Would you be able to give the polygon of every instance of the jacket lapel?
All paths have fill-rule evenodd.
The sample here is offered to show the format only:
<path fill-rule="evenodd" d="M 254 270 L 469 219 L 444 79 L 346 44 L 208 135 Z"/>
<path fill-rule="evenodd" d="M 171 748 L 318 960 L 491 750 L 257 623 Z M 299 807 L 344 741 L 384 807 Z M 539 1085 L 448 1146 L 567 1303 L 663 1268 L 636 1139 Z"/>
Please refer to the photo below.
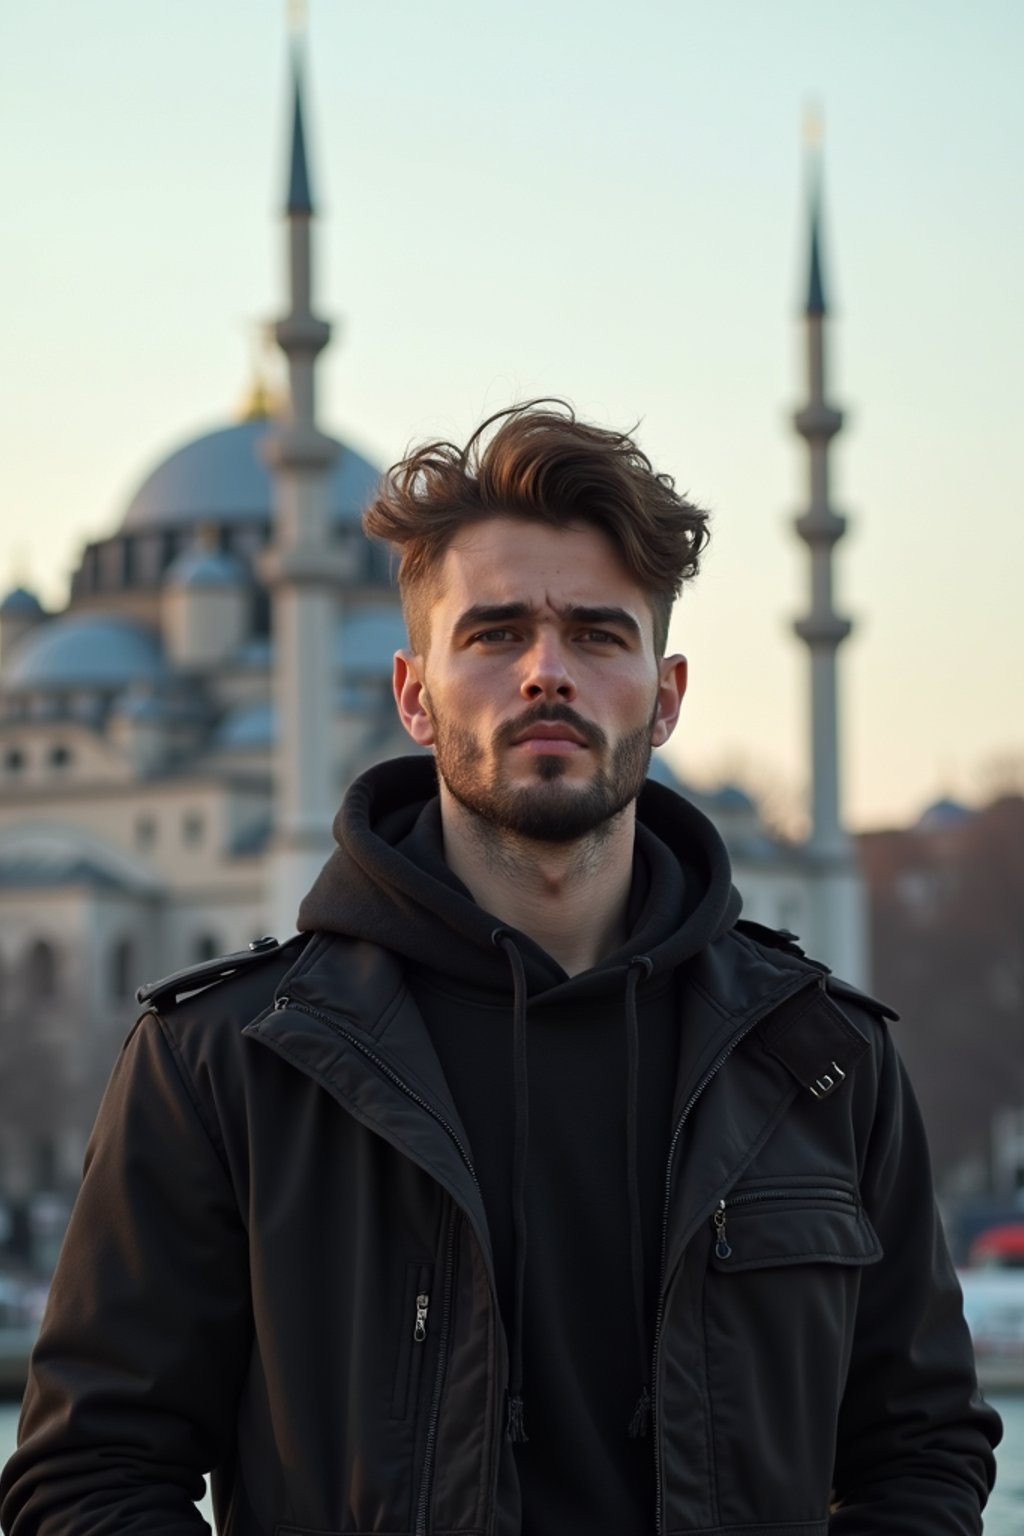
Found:
<path fill-rule="evenodd" d="M 489 1266 L 492 1262 L 488 1229 L 468 1141 L 425 1024 L 393 955 L 374 944 L 322 933 L 312 941 L 279 985 L 273 1008 L 246 1026 L 242 1033 L 264 1045 L 319 1084 L 355 1119 L 386 1140 L 435 1178 L 467 1214 L 478 1235 Z"/>
<path fill-rule="evenodd" d="M 682 1028 L 681 1070 L 676 1102 L 674 1150 L 669 1171 L 666 1270 L 667 1277 L 702 1222 L 708 1220 L 720 1200 L 742 1176 L 801 1092 L 823 1097 L 841 1093 L 846 1077 L 869 1042 L 826 993 L 824 972 L 797 956 L 762 949 L 734 929 L 696 958 L 687 971 L 681 1006 Z"/>

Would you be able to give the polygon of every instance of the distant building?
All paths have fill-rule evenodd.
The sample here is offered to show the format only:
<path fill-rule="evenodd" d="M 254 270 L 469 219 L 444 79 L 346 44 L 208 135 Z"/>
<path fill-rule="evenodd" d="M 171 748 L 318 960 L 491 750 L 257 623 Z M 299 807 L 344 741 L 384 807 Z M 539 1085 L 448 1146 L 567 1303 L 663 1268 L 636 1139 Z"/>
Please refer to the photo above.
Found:
<path fill-rule="evenodd" d="M 984 1196 L 1024 1202 L 1024 797 L 1009 793 L 974 811 L 947 798 L 934 803 L 912 828 L 864 834 L 857 840 L 870 894 L 875 989 L 903 1015 L 893 1031 L 917 1091 L 927 1126 L 940 1189 L 951 1202 Z"/>
<path fill-rule="evenodd" d="M 321 432 L 316 416 L 315 363 L 330 334 L 313 309 L 310 254 L 312 212 L 300 87 L 296 78 L 287 206 L 290 308 L 275 329 L 290 370 L 288 408 L 274 416 L 259 390 L 244 418 L 185 443 L 156 466 L 134 494 L 114 535 L 86 546 L 65 610 L 49 614 L 21 587 L 0 604 L 0 1117 L 0 1190 L 16 1200 L 34 1189 L 70 1187 L 77 1181 L 85 1137 L 119 1040 L 134 1017 L 138 981 L 292 929 L 298 902 L 329 850 L 331 817 L 346 783 L 371 763 L 412 749 L 395 715 L 390 689 L 391 655 L 405 637 L 386 552 L 365 540 L 358 523 L 380 472 L 348 445 Z M 834 651 L 849 627 L 831 609 L 830 560 L 842 526 L 827 507 L 826 450 L 840 418 L 824 401 L 824 304 L 815 207 L 808 317 L 810 402 L 796 421 L 812 452 L 812 505 L 798 526 L 812 554 L 814 604 L 798 629 L 813 654 L 814 832 L 807 846 L 783 844 L 766 834 L 753 801 L 735 785 L 691 797 L 716 820 L 732 852 L 748 917 L 800 933 L 810 949 L 859 982 L 867 977 L 859 877 L 839 816 Z M 652 776 L 678 784 L 660 757 Z"/>

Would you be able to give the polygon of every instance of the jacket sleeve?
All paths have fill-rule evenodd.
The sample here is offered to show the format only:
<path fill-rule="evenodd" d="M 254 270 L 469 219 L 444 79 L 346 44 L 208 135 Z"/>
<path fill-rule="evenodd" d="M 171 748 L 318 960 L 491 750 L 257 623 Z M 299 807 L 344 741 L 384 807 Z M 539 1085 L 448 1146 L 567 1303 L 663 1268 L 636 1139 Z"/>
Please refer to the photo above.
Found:
<path fill-rule="evenodd" d="M 145 1014 L 126 1044 L 113 1073 L 87 1151 L 83 1184 L 72 1215 L 31 1366 L 16 1450 L 0 1480 L 0 1522 L 9 1536 L 74 1536 L 133 1531 L 162 1536 L 208 1530 L 194 1504 L 203 1492 L 202 1476 L 232 1453 L 237 1401 L 252 1339 L 247 1236 L 216 1133 L 160 1020 Z"/>
<path fill-rule="evenodd" d="M 884 1031 L 877 1103 L 862 1178 L 862 1200 L 881 1242 L 884 1258 L 864 1271 L 850 1368 L 840 1416 L 834 1482 L 833 1536 L 914 1536 L 979 1536 L 981 1512 L 995 1477 L 992 1449 L 1000 1439 L 1000 1420 L 978 1395 L 971 1342 L 963 1315 L 961 1294 L 935 1205 L 929 1154 L 919 1110 L 888 1031 Z"/>

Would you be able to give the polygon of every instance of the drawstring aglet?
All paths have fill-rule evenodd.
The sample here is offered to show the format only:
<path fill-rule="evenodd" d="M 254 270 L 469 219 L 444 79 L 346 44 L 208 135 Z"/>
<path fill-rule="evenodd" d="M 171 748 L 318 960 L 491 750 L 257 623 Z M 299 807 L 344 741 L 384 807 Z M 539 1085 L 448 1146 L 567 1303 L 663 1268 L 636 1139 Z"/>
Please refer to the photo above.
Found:
<path fill-rule="evenodd" d="M 506 1434 L 509 1441 L 515 1444 L 527 1443 L 528 1437 L 525 1430 L 523 1400 L 519 1394 L 513 1396 L 509 1395 L 507 1399 L 507 1413 Z"/>
<path fill-rule="evenodd" d="M 651 1397 L 648 1389 L 645 1384 L 635 1407 L 628 1433 L 631 1439 L 641 1439 L 647 1437 L 649 1430 L 651 1411 Z"/>

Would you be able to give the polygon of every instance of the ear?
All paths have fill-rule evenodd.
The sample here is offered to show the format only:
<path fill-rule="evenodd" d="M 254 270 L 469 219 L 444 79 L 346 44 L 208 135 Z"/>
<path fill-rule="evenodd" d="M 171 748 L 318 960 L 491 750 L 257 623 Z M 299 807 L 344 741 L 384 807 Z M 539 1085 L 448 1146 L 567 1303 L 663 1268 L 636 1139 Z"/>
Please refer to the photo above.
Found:
<path fill-rule="evenodd" d="M 688 680 L 688 663 L 685 656 L 678 654 L 663 658 L 659 665 L 659 681 L 656 710 L 652 730 L 652 747 L 660 747 L 671 737 L 678 722 L 679 715 Z"/>
<path fill-rule="evenodd" d="M 424 658 L 408 650 L 399 650 L 394 654 L 393 677 L 393 691 L 399 715 L 405 729 L 418 745 L 426 747 L 434 744 L 433 724 L 426 706 L 426 695 L 423 677 Z"/>

